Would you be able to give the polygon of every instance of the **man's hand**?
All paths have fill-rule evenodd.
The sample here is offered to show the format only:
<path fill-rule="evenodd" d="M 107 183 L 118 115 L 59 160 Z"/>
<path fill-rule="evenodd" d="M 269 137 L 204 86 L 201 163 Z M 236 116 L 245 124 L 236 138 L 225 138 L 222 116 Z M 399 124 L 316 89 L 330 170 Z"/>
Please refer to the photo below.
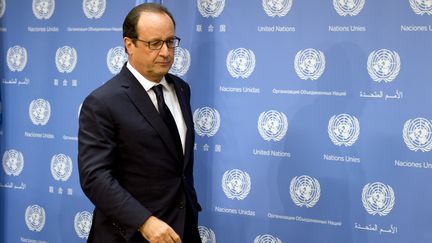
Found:
<path fill-rule="evenodd" d="M 139 230 L 144 237 L 146 239 L 151 243 L 181 243 L 181 241 L 180 237 L 169 225 L 164 222 L 153 216 L 150 216 L 144 223 L 140 228 Z"/>

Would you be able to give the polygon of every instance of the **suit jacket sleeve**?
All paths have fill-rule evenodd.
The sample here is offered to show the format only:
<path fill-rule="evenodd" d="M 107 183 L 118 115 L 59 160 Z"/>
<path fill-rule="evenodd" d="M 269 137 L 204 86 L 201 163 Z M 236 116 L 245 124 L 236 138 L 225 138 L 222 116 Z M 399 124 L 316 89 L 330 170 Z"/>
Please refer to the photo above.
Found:
<path fill-rule="evenodd" d="M 152 213 L 147 209 L 119 184 L 113 175 L 113 167 L 115 166 L 116 156 L 115 125 L 112 120 L 107 104 L 101 99 L 94 95 L 89 95 L 84 102 L 80 113 L 79 126 L 78 166 L 79 168 L 80 182 L 84 192 L 98 209 L 107 217 L 111 219 L 113 225 L 126 240 L 130 239 L 132 236 Z"/>

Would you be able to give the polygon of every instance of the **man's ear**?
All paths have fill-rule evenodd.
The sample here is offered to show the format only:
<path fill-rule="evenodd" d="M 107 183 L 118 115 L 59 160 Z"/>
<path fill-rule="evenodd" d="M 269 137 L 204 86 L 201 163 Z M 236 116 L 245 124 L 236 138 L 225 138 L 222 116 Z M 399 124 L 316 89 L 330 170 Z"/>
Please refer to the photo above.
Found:
<path fill-rule="evenodd" d="M 126 49 L 126 53 L 128 54 L 132 54 L 133 52 L 133 48 L 135 45 L 132 40 L 132 39 L 128 37 L 124 37 L 123 39 L 125 48 Z"/>

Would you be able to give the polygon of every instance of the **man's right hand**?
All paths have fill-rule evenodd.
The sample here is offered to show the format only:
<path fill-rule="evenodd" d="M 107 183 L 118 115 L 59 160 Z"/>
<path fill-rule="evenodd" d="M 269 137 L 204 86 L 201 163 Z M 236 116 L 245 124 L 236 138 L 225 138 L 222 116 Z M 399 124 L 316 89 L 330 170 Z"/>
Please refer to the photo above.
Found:
<path fill-rule="evenodd" d="M 169 225 L 157 218 L 153 216 L 150 216 L 139 229 L 139 230 L 145 239 L 146 239 L 151 243 L 181 243 L 181 241 L 180 237 Z"/>

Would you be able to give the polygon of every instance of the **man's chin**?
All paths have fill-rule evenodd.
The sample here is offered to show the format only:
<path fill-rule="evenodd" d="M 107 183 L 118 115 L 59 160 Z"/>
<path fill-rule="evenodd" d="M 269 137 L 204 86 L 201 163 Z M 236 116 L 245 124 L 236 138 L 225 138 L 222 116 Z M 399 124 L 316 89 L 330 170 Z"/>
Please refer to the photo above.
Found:
<path fill-rule="evenodd" d="M 166 69 L 162 70 L 157 70 L 157 71 L 152 73 L 151 76 L 155 78 L 155 79 L 159 79 L 159 80 L 161 79 L 168 73 L 169 69 Z"/>
<path fill-rule="evenodd" d="M 157 73 L 158 74 L 159 74 L 163 76 L 164 75 L 169 71 L 171 66 L 169 65 L 165 66 L 167 67 L 160 67 L 157 71 L 156 69 Z"/>

